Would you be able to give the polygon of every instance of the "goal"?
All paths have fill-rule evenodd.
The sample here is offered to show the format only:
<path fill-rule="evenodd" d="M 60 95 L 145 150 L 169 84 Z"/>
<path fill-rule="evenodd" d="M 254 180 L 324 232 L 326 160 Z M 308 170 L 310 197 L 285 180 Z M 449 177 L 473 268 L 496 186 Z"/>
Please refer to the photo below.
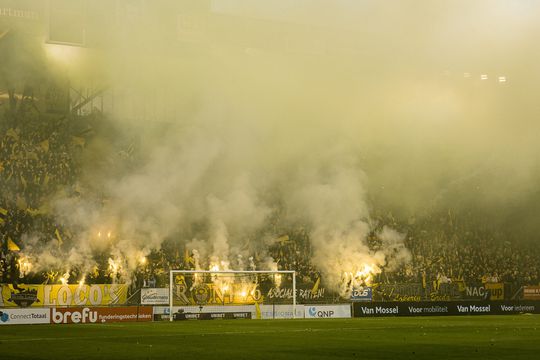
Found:
<path fill-rule="evenodd" d="M 250 271 L 228 270 L 170 270 L 169 289 L 169 308 L 170 320 L 213 319 L 255 318 L 259 319 L 278 318 L 297 318 L 296 283 L 296 271 L 290 271 L 254 270 Z M 277 297 L 270 294 L 280 293 L 283 296 Z"/>

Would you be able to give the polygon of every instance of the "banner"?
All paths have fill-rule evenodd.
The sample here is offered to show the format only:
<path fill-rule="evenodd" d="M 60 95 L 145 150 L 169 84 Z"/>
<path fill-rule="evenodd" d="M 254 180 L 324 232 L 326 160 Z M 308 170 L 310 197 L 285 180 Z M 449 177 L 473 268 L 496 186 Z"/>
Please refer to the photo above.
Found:
<path fill-rule="evenodd" d="M 252 319 L 252 312 L 213 312 L 211 313 L 173 313 L 173 320 L 177 321 L 186 320 L 221 320 L 244 319 Z"/>
<path fill-rule="evenodd" d="M 174 280 L 173 293 L 173 304 L 176 306 L 182 306 L 201 305 L 205 306 L 222 305 L 247 305 L 264 302 L 278 303 L 283 304 L 291 304 L 293 296 L 293 290 L 289 283 L 285 286 L 277 287 L 273 284 L 268 282 L 242 282 L 232 279 L 225 278 L 214 281 L 209 277 L 203 277 L 198 283 L 194 283 L 192 278 L 181 275 L 177 275 Z M 322 302 L 326 303 L 333 300 L 333 294 L 327 292 L 324 287 L 319 287 L 316 283 L 308 286 L 304 284 L 296 287 L 296 297 L 298 302 Z"/>
<path fill-rule="evenodd" d="M 370 287 L 361 287 L 363 288 L 353 289 L 351 295 L 351 300 L 354 301 L 372 301 L 372 288 Z"/>
<path fill-rule="evenodd" d="M 470 299 L 493 300 L 500 300 L 504 299 L 504 283 L 478 283 L 476 284 L 468 284 L 465 286 L 465 290 L 463 294 L 463 299 Z"/>
<path fill-rule="evenodd" d="M 7 309 L 3 308 L 5 309 L 0 309 L 0 325 L 27 324 L 50 324 L 50 309 L 19 309 L 17 308 Z"/>
<path fill-rule="evenodd" d="M 169 288 L 142 288 L 140 296 L 141 296 L 141 305 L 163 305 L 169 303 Z"/>
<path fill-rule="evenodd" d="M 442 283 L 440 284 L 428 283 L 426 287 L 426 291 L 425 295 L 424 300 L 438 301 L 442 301 L 459 300 L 463 298 L 462 294 L 460 290 L 460 283 Z"/>
<path fill-rule="evenodd" d="M 351 318 L 351 306 L 348 304 L 344 305 L 315 305 L 311 306 L 309 305 L 305 305 L 305 318 Z"/>
<path fill-rule="evenodd" d="M 320 287 L 313 292 L 313 288 L 300 288 L 296 287 L 296 293 L 297 301 L 306 300 L 321 300 L 325 298 L 326 291 L 324 287 Z M 293 291 L 292 287 L 273 287 L 268 290 L 266 294 L 266 298 L 270 300 L 289 300 L 293 298 Z"/>
<path fill-rule="evenodd" d="M 190 284 L 183 280 L 177 281 L 173 289 L 173 302 L 175 306 L 183 306 L 198 305 L 202 306 L 211 305 L 247 305 L 262 301 L 263 297 L 262 292 L 257 283 L 241 283 L 219 284 L 210 283 Z"/>
<path fill-rule="evenodd" d="M 523 290 L 523 298 L 527 300 L 540 300 L 540 286 L 525 286 Z"/>
<path fill-rule="evenodd" d="M 41 294 L 41 299 L 43 299 L 43 293 L 41 285 L 20 285 L 15 288 L 13 285 L 7 285 L 3 284 L 1 287 L 1 295 L 2 299 L 0 302 L 5 307 L 28 307 L 33 305 L 36 306 L 43 306 L 43 302 L 38 299 Z"/>
<path fill-rule="evenodd" d="M 424 291 L 421 284 L 381 284 L 373 288 L 373 299 L 376 301 L 420 301 L 423 299 Z"/>
<path fill-rule="evenodd" d="M 170 311 L 170 310 L 169 306 L 153 306 L 153 314 L 156 315 L 169 315 Z M 176 307 L 172 309 L 174 310 L 172 311 L 176 311 Z"/>
<path fill-rule="evenodd" d="M 540 301 L 446 301 L 442 302 L 426 301 L 420 302 L 398 302 L 364 303 L 354 303 L 354 317 L 361 317 L 400 316 L 424 316 L 447 315 L 497 315 L 527 313 L 540 313 Z"/>
<path fill-rule="evenodd" d="M 52 308 L 50 318 L 52 324 L 90 323 L 121 322 L 131 322 L 152 321 L 153 313 L 152 307 L 79 307 L 75 308 Z"/>
<path fill-rule="evenodd" d="M 489 293 L 489 299 L 492 300 L 504 300 L 504 284 L 502 283 L 486 283 L 485 286 L 486 289 Z"/>
<path fill-rule="evenodd" d="M 125 304 L 127 297 L 127 285 L 123 284 L 106 284 L 84 285 L 19 285 L 3 284 L 1 288 L 2 302 L 5 307 L 31 307 L 52 306 L 85 306 L 116 305 Z"/>
<path fill-rule="evenodd" d="M 462 294 L 459 289 L 459 284 L 455 283 L 443 283 L 439 284 L 435 283 L 428 283 L 424 285 L 420 283 L 407 283 L 403 284 L 377 284 L 372 286 L 373 294 L 373 301 L 422 301 L 426 300 L 437 301 L 446 301 L 462 299 Z"/>

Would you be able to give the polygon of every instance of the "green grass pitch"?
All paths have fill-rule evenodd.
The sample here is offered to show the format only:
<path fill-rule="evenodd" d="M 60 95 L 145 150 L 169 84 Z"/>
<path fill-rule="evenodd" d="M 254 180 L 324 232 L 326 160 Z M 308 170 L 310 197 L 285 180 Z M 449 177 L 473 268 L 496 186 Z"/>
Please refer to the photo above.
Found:
<path fill-rule="evenodd" d="M 523 315 L 519 316 L 490 316 L 381 318 L 302 320 L 227 320 L 139 323 L 82 324 L 68 325 L 21 325 L 0 327 L 0 359 L 187 359 L 191 360 L 208 359 L 327 359 L 331 358 L 350 359 L 528 359 L 540 359 L 540 315 Z"/>

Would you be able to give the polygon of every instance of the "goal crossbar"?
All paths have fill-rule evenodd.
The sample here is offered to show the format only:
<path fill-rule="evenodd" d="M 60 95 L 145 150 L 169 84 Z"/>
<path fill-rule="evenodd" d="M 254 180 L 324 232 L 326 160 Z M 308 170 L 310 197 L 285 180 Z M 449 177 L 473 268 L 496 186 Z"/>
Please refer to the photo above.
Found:
<path fill-rule="evenodd" d="M 173 321 L 173 299 L 174 274 L 249 274 L 292 274 L 292 289 L 293 293 L 292 300 L 293 301 L 292 308 L 292 315 L 293 319 L 296 318 L 296 271 L 292 270 L 244 270 L 246 271 L 238 270 L 170 270 L 169 277 L 169 315 L 170 321 Z"/>
<path fill-rule="evenodd" d="M 248 270 L 244 271 L 238 270 L 214 270 L 216 271 L 210 270 L 171 270 L 171 272 L 180 273 L 208 273 L 212 274 L 229 273 L 237 273 L 248 274 L 252 273 L 269 274 L 295 274 L 297 271 L 287 270 L 271 270 L 267 271 L 261 270 Z"/>

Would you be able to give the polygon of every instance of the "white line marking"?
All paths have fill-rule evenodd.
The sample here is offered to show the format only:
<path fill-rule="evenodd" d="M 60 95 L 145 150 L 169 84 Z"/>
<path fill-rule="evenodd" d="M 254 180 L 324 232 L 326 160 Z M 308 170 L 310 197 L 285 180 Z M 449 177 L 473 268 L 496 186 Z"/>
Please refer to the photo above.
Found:
<path fill-rule="evenodd" d="M 112 335 L 94 336 L 51 337 L 30 338 L 16 339 L 4 339 L 0 340 L 0 343 L 11 342 L 55 341 L 62 340 L 68 340 L 81 339 L 85 340 L 100 339 L 121 339 L 159 337 L 175 337 L 198 336 L 231 335 L 267 334 L 282 333 L 324 332 L 345 331 L 369 331 L 395 329 L 409 329 L 418 328 L 418 326 L 409 326 L 405 327 L 358 327 L 336 328 L 323 328 L 288 329 L 270 330 L 229 331 L 190 333 L 182 333 L 149 334 L 127 335 L 122 335 L 116 336 Z M 457 325 L 446 325 L 445 328 L 458 327 L 463 327 L 463 325 L 455 324 Z M 492 329 L 492 327 L 486 327 L 486 329 Z M 93 326 L 97 324 L 88 324 Z"/>

